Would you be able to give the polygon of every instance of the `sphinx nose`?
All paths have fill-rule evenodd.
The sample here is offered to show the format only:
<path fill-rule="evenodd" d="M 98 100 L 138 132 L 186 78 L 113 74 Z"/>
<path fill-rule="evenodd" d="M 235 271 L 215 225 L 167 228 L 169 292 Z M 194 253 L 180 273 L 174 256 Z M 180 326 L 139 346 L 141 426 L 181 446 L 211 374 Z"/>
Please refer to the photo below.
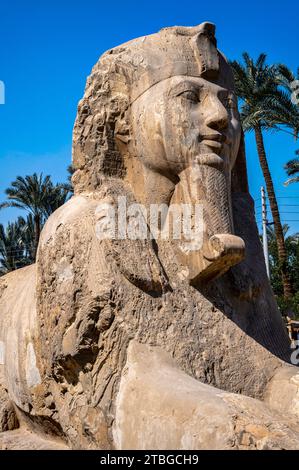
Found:
<path fill-rule="evenodd" d="M 228 113 L 226 109 L 220 100 L 215 98 L 210 99 L 210 104 L 208 108 L 205 123 L 208 127 L 218 131 L 225 130 L 228 126 L 229 119 L 228 117 Z"/>

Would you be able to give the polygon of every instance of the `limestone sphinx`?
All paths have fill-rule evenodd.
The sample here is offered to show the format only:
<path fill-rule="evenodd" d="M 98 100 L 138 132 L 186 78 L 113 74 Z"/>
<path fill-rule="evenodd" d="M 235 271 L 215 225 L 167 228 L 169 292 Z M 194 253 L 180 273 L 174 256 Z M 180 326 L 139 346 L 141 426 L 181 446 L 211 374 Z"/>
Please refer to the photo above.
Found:
<path fill-rule="evenodd" d="M 244 143 L 231 71 L 225 56 L 217 49 L 214 24 L 204 23 L 198 26 L 166 28 L 155 34 L 136 39 L 106 52 L 94 67 L 79 105 L 73 136 L 74 196 L 51 216 L 42 231 L 36 264 L 0 278 L 0 355 L 1 411 L 11 419 L 3 422 L 0 443 L 9 440 L 7 436 L 29 428 L 47 440 L 72 449 L 140 448 L 145 449 L 235 449 L 299 448 L 299 377 L 296 367 L 289 364 L 291 355 L 289 340 L 268 281 L 254 215 L 254 205 L 248 189 Z M 146 222 L 148 237 L 127 237 L 126 230 L 114 237 L 101 236 L 111 228 L 110 208 L 126 223 L 127 217 L 118 206 L 121 197 L 132 207 L 138 203 L 147 210 L 154 205 L 170 208 L 159 220 L 159 231 L 153 235 Z M 158 233 L 168 221 L 170 209 L 179 203 L 190 207 L 191 226 L 194 221 L 193 206 L 200 204 L 203 216 L 200 245 L 193 239 L 162 239 Z M 16 425 L 13 412 L 20 423 L 20 431 L 11 431 Z"/>

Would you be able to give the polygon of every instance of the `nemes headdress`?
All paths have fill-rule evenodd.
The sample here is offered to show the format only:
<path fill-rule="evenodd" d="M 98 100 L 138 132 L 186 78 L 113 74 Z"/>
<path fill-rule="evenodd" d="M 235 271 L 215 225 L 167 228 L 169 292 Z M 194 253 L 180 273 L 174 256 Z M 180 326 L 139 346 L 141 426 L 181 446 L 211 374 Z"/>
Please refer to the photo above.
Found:
<path fill-rule="evenodd" d="M 206 22 L 194 27 L 175 27 L 165 28 L 157 33 L 130 41 L 105 53 L 100 60 L 100 64 L 109 68 L 110 73 L 118 73 L 123 74 L 123 78 L 131 85 L 130 97 L 131 102 L 135 100 L 148 89 L 160 81 L 178 75 L 200 77 L 212 80 L 218 76 L 220 68 L 220 62 L 226 62 L 217 48 L 215 34 L 215 24 Z"/>

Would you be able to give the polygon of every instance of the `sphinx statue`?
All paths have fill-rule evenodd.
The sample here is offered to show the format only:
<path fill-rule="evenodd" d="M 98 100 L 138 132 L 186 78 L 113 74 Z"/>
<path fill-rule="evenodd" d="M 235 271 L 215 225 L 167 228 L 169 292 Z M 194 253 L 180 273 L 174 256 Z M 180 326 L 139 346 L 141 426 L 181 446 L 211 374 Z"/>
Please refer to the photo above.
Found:
<path fill-rule="evenodd" d="M 291 362 L 292 349 L 268 280 L 254 215 L 254 206 L 248 187 L 244 142 L 231 70 L 225 56 L 217 49 L 214 24 L 204 23 L 194 27 L 171 27 L 154 34 L 133 40 L 106 52 L 94 67 L 79 105 L 73 134 L 74 196 L 49 218 L 41 234 L 36 264 L 13 272 L 0 279 L 0 443 L 9 447 L 13 439 L 22 447 L 22 433 L 36 435 L 35 448 L 108 449 L 299 449 L 299 374 Z M 163 234 L 178 207 L 187 208 L 191 231 Z M 148 216 L 153 208 L 156 224 L 154 230 Z"/>

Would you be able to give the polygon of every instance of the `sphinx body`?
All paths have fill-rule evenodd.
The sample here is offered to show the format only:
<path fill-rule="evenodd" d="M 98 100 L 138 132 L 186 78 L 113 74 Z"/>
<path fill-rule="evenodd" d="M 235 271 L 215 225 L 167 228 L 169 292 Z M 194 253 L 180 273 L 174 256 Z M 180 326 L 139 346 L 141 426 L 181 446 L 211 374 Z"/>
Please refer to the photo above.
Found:
<path fill-rule="evenodd" d="M 180 449 L 235 448 L 296 448 L 299 438 L 297 369 L 287 364 L 291 354 L 288 338 L 268 281 L 254 216 L 253 202 L 248 191 L 244 145 L 230 69 L 223 55 L 217 50 L 213 24 L 205 23 L 194 28 L 168 28 L 156 34 L 135 40 L 105 53 L 94 68 L 79 106 L 74 132 L 73 160 L 76 171 L 73 177 L 75 196 L 50 217 L 42 231 L 36 265 L 12 273 L 0 279 L 1 305 L 0 328 L 2 393 L 12 402 L 21 425 L 45 432 L 72 448 L 176 448 Z M 132 208 L 139 204 L 146 209 L 163 204 L 169 208 L 180 203 L 190 205 L 192 221 L 194 204 L 201 203 L 203 219 L 200 241 L 159 237 L 159 231 L 153 235 L 149 226 L 146 237 L 129 236 L 119 221 L 134 223 L 134 217 L 119 210 L 120 199 Z M 110 209 L 118 214 L 118 236 L 107 236 L 113 226 Z M 169 217 L 160 220 L 160 230 Z"/>

